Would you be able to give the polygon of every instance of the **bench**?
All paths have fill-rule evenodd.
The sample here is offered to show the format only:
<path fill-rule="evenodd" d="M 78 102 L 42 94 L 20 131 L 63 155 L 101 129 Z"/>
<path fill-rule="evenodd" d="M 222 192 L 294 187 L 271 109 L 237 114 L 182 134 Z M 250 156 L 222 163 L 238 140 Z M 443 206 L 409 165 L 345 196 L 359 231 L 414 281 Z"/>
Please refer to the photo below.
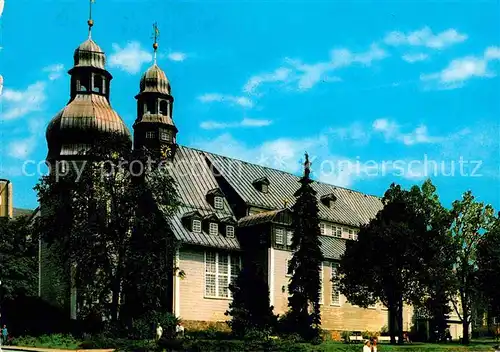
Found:
<path fill-rule="evenodd" d="M 390 342 L 390 336 L 380 336 L 376 339 L 380 342 Z M 395 336 L 396 342 L 398 341 L 398 336 Z"/>
<path fill-rule="evenodd" d="M 354 336 L 349 336 L 349 341 L 352 342 L 363 342 L 364 339 L 363 338 L 361 335 L 352 335 Z"/>

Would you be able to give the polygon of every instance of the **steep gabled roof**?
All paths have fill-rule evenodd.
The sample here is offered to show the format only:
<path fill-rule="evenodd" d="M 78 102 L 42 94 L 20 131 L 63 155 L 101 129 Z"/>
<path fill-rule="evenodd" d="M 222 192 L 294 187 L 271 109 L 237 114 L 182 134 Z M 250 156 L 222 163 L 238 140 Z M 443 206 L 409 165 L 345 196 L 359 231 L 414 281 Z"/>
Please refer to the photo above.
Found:
<path fill-rule="evenodd" d="M 287 200 L 292 205 L 295 200 L 294 194 L 299 186 L 299 177 L 295 175 L 285 172 L 206 152 L 203 152 L 211 163 L 210 167 L 218 173 L 222 175 L 240 197 L 248 204 L 268 209 L 280 209 L 283 205 L 283 201 Z M 333 194 L 337 199 L 333 207 L 329 207 L 319 202 L 319 217 L 324 220 L 352 226 L 359 226 L 369 221 L 382 207 L 380 199 L 369 195 L 324 183 L 315 181 L 311 185 L 318 195 L 318 202 L 320 195 Z M 268 193 L 259 192 L 253 185 L 254 180 L 266 177 L 273 187 Z"/>
<path fill-rule="evenodd" d="M 289 173 L 206 152 L 183 146 L 179 146 L 176 152 L 172 167 L 168 168 L 176 183 L 176 187 L 182 204 L 178 212 L 172 219 L 172 225 L 176 238 L 183 243 L 219 248 L 239 250 L 240 246 L 236 238 L 228 238 L 222 235 L 214 236 L 204 232 L 198 233 L 191 232 L 182 224 L 182 215 L 196 210 L 203 217 L 213 213 L 218 219 L 235 218 L 231 208 L 224 197 L 224 209 L 214 209 L 208 201 L 206 196 L 210 191 L 221 188 L 214 175 L 221 175 L 227 183 L 242 200 L 247 204 L 271 210 L 263 214 L 247 217 L 240 219 L 238 226 L 246 226 L 250 223 L 254 224 L 264 219 L 269 220 L 283 209 L 283 203 L 286 199 L 291 206 L 295 200 L 294 194 L 299 186 L 299 177 Z M 381 200 L 377 197 L 316 181 L 311 184 L 317 193 L 320 219 L 327 221 L 358 227 L 372 219 L 382 207 Z M 322 248 L 326 258 L 338 259 L 345 248 L 345 240 L 321 235 Z M 257 190 L 253 184 L 256 180 L 266 178 L 272 186 L 267 194 Z M 331 208 L 320 202 L 321 195 L 333 194 L 337 199 Z"/>

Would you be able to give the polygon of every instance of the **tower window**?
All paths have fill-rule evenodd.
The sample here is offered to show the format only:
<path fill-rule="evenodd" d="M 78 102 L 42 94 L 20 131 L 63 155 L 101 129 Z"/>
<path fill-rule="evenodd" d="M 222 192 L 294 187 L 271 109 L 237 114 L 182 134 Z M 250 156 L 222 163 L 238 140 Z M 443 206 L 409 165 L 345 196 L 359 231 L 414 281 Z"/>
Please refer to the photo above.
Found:
<path fill-rule="evenodd" d="M 153 114 L 157 113 L 156 112 L 155 102 L 151 101 L 149 101 L 145 103 L 145 107 L 146 113 Z"/>
<path fill-rule="evenodd" d="M 146 132 L 146 138 L 149 139 L 154 139 L 155 137 L 155 132 L 151 131 L 147 131 L 149 132 Z"/>
<path fill-rule="evenodd" d="M 170 133 L 165 131 L 163 131 L 160 133 L 160 137 L 162 141 L 169 141 L 171 140 L 170 135 Z"/>
<path fill-rule="evenodd" d="M 95 75 L 94 77 L 93 88 L 93 92 L 102 93 L 103 91 L 103 80 L 102 76 L 98 75 Z"/>
<path fill-rule="evenodd" d="M 78 91 L 82 91 L 84 92 L 88 91 L 86 84 L 81 82 L 81 80 L 77 80 L 77 89 Z"/>
<path fill-rule="evenodd" d="M 167 101 L 165 100 L 161 100 L 160 103 L 159 107 L 160 109 L 159 113 L 162 115 L 169 115 L 168 113 L 168 109 L 169 105 Z"/>

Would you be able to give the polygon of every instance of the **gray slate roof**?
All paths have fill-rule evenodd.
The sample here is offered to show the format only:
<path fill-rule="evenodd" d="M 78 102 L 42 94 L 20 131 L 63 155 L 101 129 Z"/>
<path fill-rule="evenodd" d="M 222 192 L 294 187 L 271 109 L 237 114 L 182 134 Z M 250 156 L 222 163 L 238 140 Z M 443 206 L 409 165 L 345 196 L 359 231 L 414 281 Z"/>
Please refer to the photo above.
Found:
<path fill-rule="evenodd" d="M 193 233 L 182 224 L 182 215 L 192 211 L 197 211 L 203 216 L 214 214 L 220 219 L 229 217 L 235 219 L 234 214 L 224 198 L 224 209 L 216 210 L 205 200 L 208 192 L 219 187 L 214 174 L 220 174 L 243 200 L 247 204 L 271 210 L 282 209 L 285 199 L 291 206 L 295 199 L 294 194 L 299 186 L 299 177 L 289 173 L 183 146 L 179 146 L 176 152 L 171 174 L 176 182 L 179 195 L 183 205 L 172 220 L 173 229 L 176 237 L 181 242 L 190 244 L 229 249 L 240 249 L 237 239 L 226 238 L 224 235 L 212 236 L 204 232 L 200 233 Z M 368 195 L 355 191 L 315 181 L 312 185 L 317 192 L 319 211 L 319 216 L 323 220 L 357 227 L 369 221 L 382 207 L 381 200 L 377 197 Z M 321 242 L 325 258 L 338 259 L 345 249 L 345 240 L 327 236 L 321 236 Z M 256 180 L 265 177 L 270 181 L 269 193 L 263 193 L 257 190 L 252 183 Z M 321 196 L 332 193 L 336 195 L 337 200 L 331 209 L 319 201 Z M 238 225 L 249 225 L 246 223 L 256 221 L 254 216 L 240 219 Z"/>

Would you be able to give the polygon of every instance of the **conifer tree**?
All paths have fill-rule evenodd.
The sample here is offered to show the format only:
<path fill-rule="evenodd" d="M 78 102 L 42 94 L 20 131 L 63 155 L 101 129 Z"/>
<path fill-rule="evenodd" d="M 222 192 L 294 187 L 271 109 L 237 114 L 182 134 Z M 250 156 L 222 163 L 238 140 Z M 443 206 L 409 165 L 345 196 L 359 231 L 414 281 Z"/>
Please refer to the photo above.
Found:
<path fill-rule="evenodd" d="M 287 318 L 290 328 L 307 340 L 318 336 L 321 321 L 319 301 L 321 280 L 320 275 L 321 264 L 324 259 L 320 246 L 320 231 L 318 215 L 319 210 L 315 191 L 312 187 L 312 181 L 310 177 L 310 164 L 307 152 L 305 153 L 304 174 L 300 181 L 300 187 L 295 194 L 296 201 L 292 209 L 292 227 L 293 231 L 292 246 L 293 255 L 289 269 L 293 274 L 288 288 L 290 296 L 288 305 L 290 309 Z"/>

